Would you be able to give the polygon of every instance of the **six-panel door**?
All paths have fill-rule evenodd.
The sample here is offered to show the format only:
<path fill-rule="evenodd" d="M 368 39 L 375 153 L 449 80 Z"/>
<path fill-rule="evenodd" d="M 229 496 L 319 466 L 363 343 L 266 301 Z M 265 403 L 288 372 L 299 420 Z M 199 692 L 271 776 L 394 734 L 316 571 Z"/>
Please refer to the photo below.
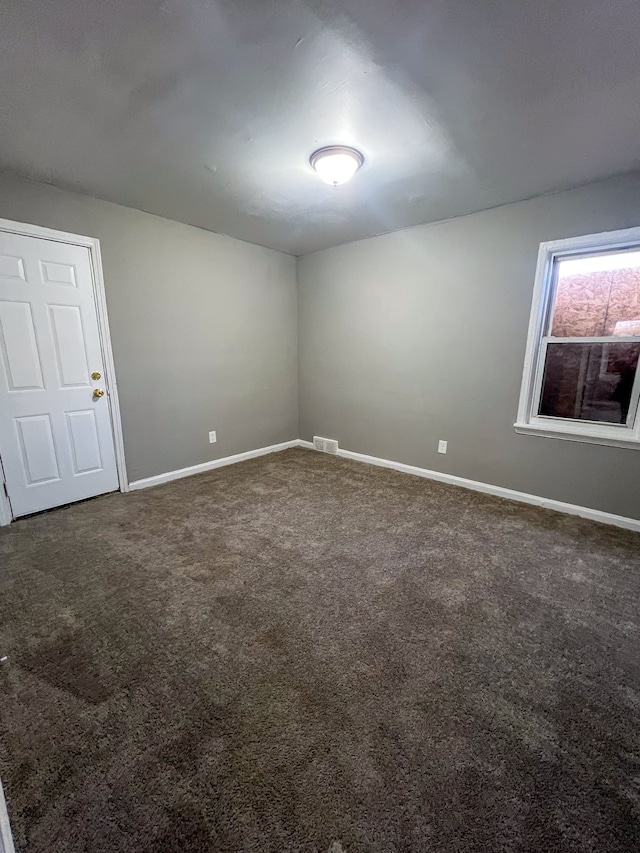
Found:
<path fill-rule="evenodd" d="M 0 453 L 14 517 L 83 499 L 119 488 L 108 396 L 95 397 L 94 390 L 105 390 L 104 371 L 99 336 L 89 252 L 87 248 L 43 239 L 0 232 Z M 100 379 L 92 381 L 91 374 L 100 374 Z"/>

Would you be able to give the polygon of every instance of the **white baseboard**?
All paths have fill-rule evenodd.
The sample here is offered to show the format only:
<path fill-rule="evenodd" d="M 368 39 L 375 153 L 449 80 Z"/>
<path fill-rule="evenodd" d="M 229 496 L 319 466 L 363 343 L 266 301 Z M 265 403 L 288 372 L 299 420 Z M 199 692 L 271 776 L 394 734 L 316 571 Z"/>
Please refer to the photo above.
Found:
<path fill-rule="evenodd" d="M 418 476 L 519 502 L 568 514 L 634 531 L 640 533 L 640 520 L 613 514 L 590 508 L 563 502 L 449 474 L 338 448 L 338 455 L 345 458 Z M 294 439 L 286 442 L 257 449 L 139 480 L 129 483 L 129 490 L 136 490 L 150 487 L 239 462 L 298 446 L 314 450 L 312 442 Z M 0 526 L 4 523 L 9 523 L 10 518 L 5 519 L 0 511 Z M 0 818 L 0 831 L 2 826 Z"/>
<path fill-rule="evenodd" d="M 15 853 L 15 850 L 9 820 L 6 803 L 1 783 L 0 784 L 0 853 Z"/>
<path fill-rule="evenodd" d="M 154 486 L 178 479 L 212 470 L 261 456 L 298 446 L 298 439 L 285 442 L 221 458 L 189 467 L 168 472 L 129 483 L 129 490 L 136 490 Z"/>
<path fill-rule="evenodd" d="M 351 451 L 339 449 L 337 454 L 344 458 L 394 470 L 449 484 L 527 504 L 581 517 L 598 522 L 640 532 L 640 520 L 617 515 L 594 509 L 542 497 L 449 474 L 426 469 Z M 314 450 L 311 442 L 299 440 L 299 446 Z"/>

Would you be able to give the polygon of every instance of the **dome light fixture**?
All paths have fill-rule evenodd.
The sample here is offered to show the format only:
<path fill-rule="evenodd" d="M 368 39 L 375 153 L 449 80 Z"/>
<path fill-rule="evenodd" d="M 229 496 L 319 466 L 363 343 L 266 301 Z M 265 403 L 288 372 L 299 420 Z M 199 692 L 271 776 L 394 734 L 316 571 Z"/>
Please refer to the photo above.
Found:
<path fill-rule="evenodd" d="M 364 157 L 360 152 L 353 148 L 345 146 L 327 146 L 317 150 L 310 156 L 310 164 L 325 183 L 335 186 L 345 183 L 351 179 L 356 172 L 364 164 Z"/>

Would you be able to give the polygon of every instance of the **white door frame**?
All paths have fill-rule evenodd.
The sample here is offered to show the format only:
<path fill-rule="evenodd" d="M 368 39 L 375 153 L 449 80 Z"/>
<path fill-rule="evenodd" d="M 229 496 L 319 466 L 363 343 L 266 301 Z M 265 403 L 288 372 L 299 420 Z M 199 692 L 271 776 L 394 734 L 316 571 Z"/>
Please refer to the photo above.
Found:
<path fill-rule="evenodd" d="M 15 849 L 10 826 L 6 803 L 1 782 L 0 783 L 0 853 L 15 853 Z"/>
<path fill-rule="evenodd" d="M 29 224 L 0 219 L 0 231 L 23 236 L 39 238 L 84 247 L 89 250 L 100 344 L 104 361 L 105 381 L 111 418 L 118 478 L 121 493 L 129 490 L 124 451 L 124 447 L 118 395 L 108 319 L 99 239 L 63 232 Z M 4 474 L 0 465 L 0 526 L 9 524 L 13 517 L 9 501 L 4 490 Z"/>

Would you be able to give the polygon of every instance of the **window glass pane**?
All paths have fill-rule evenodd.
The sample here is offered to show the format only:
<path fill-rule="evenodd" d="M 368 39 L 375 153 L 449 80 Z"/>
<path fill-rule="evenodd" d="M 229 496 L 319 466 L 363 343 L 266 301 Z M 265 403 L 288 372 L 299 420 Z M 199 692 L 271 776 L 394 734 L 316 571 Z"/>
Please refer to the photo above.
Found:
<path fill-rule="evenodd" d="M 560 260 L 558 264 L 556 293 L 550 334 L 554 337 L 594 337 L 628 335 L 640 336 L 640 251 L 608 253 L 581 258 Z"/>
<path fill-rule="evenodd" d="M 568 418 L 619 424 L 626 424 L 640 350 L 640 341 L 636 343 L 548 343 L 539 414 L 559 418 Z"/>

